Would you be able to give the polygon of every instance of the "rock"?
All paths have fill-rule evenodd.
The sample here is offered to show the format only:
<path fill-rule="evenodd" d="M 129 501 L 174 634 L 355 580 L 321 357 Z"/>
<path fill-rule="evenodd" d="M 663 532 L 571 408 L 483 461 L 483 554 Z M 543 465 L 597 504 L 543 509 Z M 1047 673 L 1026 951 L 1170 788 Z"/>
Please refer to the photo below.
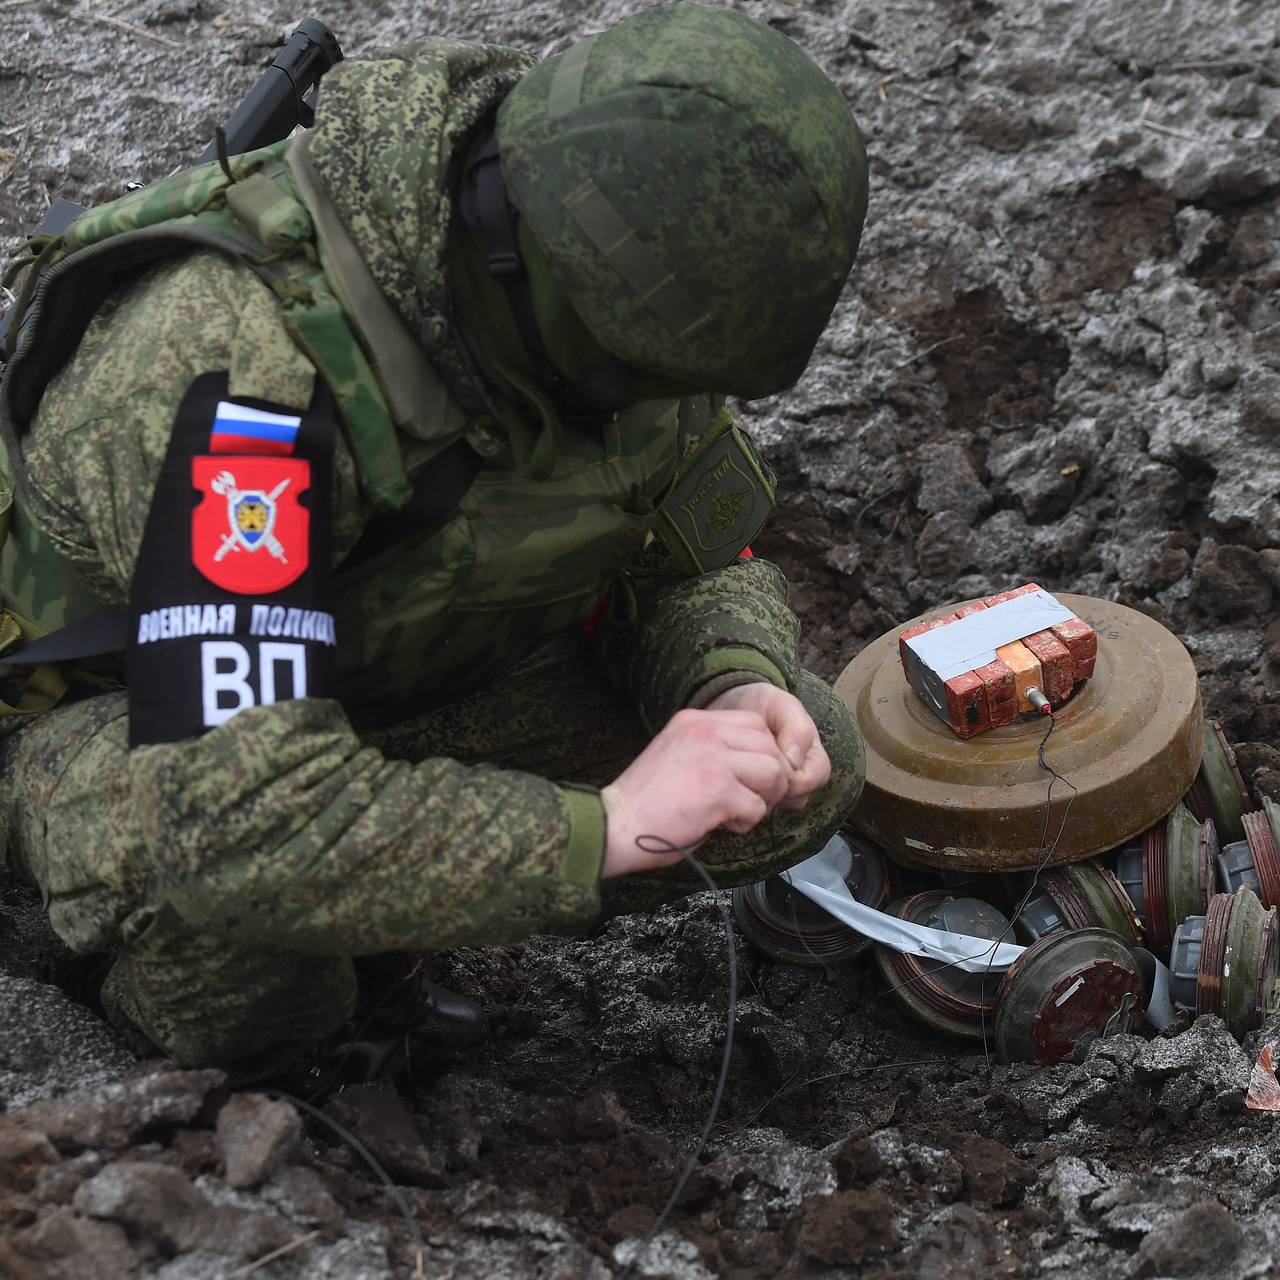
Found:
<path fill-rule="evenodd" d="M 1176 1121 L 1205 1107 L 1231 1113 L 1239 1111 L 1250 1079 L 1252 1063 L 1219 1017 L 1204 1014 L 1185 1032 L 1171 1038 L 1159 1038 L 1150 1042 L 1134 1061 L 1135 1079 L 1152 1087 L 1161 1110 Z"/>
<path fill-rule="evenodd" d="M 0 1190 L 24 1191 L 32 1189 L 42 1168 L 57 1161 L 58 1153 L 44 1133 L 20 1125 L 0 1116 Z"/>
<path fill-rule="evenodd" d="M 830 1266 L 860 1266 L 863 1262 L 895 1247 L 900 1240 L 894 1221 L 895 1205 L 886 1195 L 874 1190 L 847 1190 L 808 1200 L 803 1207 L 803 1222 L 797 1240 L 796 1251 L 809 1261 Z"/>
<path fill-rule="evenodd" d="M 971 1135 L 953 1149 L 962 1169 L 964 1198 L 975 1203 L 996 1206 L 1012 1206 L 1020 1202 L 1027 1188 L 1035 1183 L 1036 1177 L 1034 1168 L 1017 1157 L 1001 1143 L 979 1135 Z"/>
<path fill-rule="evenodd" d="M 1251 369 L 1241 380 L 1241 396 L 1240 425 L 1246 432 L 1269 440 L 1274 440 L 1276 432 L 1280 430 L 1280 373 L 1271 370 Z"/>
<path fill-rule="evenodd" d="M 259 1190 L 260 1197 L 293 1221 L 303 1226 L 331 1228 L 342 1224 L 345 1214 L 329 1191 L 320 1175 L 311 1167 L 291 1165 L 274 1174 Z"/>
<path fill-rule="evenodd" d="M 1192 598 L 1197 607 L 1212 616 L 1228 618 L 1266 612 L 1270 604 L 1273 592 L 1259 554 L 1247 547 L 1235 545 L 1221 545 L 1209 537 L 1202 542 L 1195 560 L 1192 578 Z"/>
<path fill-rule="evenodd" d="M 220 1070 L 182 1071 L 164 1062 L 153 1062 L 138 1067 L 127 1078 L 76 1092 L 56 1100 L 36 1103 L 15 1116 L 22 1123 L 41 1130 L 60 1148 L 101 1147 L 115 1151 L 122 1150 L 152 1126 L 189 1122 L 200 1112 L 209 1093 L 223 1084 L 225 1076 Z"/>
<path fill-rule="evenodd" d="M 966 1204 L 948 1207 L 933 1217 L 913 1240 L 905 1273 L 915 1280 L 950 1280 L 958 1276 L 976 1276 L 989 1274 L 999 1259 L 997 1235 L 994 1224 Z"/>
<path fill-rule="evenodd" d="M 1241 1229 L 1229 1212 L 1219 1203 L 1206 1201 L 1177 1213 L 1164 1229 L 1152 1232 L 1143 1239 L 1131 1274 L 1135 1279 L 1162 1276 L 1222 1276 L 1241 1251 L 1243 1240 Z"/>
<path fill-rule="evenodd" d="M 0 971 L 0 1023 L 6 1030 L 0 1041 L 0 1109 L 13 1111 L 41 1100 L 114 1079 L 134 1065 L 134 1056 L 115 1039 L 105 1024 L 80 1005 L 74 1003 L 55 987 Z"/>
<path fill-rule="evenodd" d="M 423 1143 L 411 1114 L 397 1094 L 391 1089 L 372 1085 L 347 1088 L 329 1103 L 327 1108 L 341 1124 L 360 1135 L 362 1141 L 393 1177 L 410 1185 L 433 1187 L 444 1186 L 447 1181 L 443 1167 Z"/>
<path fill-rule="evenodd" d="M 885 1163 L 876 1147 L 869 1138 L 851 1136 L 840 1143 L 832 1153 L 831 1157 L 840 1188 L 869 1184 L 881 1176 L 886 1170 Z"/>
<path fill-rule="evenodd" d="M 916 499 L 917 508 L 926 515 L 936 515 L 943 512 L 955 512 L 970 524 L 991 506 L 991 496 L 976 472 L 965 448 L 959 443 L 950 441 L 928 446 L 922 451 L 920 460 L 921 480 Z"/>
<path fill-rule="evenodd" d="M 0 1251 L 0 1273 L 14 1280 L 85 1280 L 87 1260 L 91 1260 L 93 1280 L 127 1280 L 137 1274 L 138 1257 L 129 1244 L 125 1231 L 118 1225 L 80 1216 L 66 1208 L 59 1208 L 44 1215 L 32 1226 L 16 1234 L 13 1239 L 15 1256 L 6 1267 L 4 1254 Z"/>
<path fill-rule="evenodd" d="M 61 1160 L 57 1164 L 47 1165 L 39 1170 L 34 1189 L 34 1198 L 41 1203 L 52 1204 L 70 1204 L 77 1188 L 101 1168 L 104 1162 L 103 1158 L 97 1151 L 86 1151 L 77 1156 Z"/>
<path fill-rule="evenodd" d="M 82 1185 L 75 1194 L 73 1204 L 78 1211 L 91 1217 L 118 1223 L 132 1233 L 153 1239 L 168 1249 L 184 1250 L 195 1247 L 206 1233 L 211 1205 L 186 1176 L 170 1165 L 139 1161 L 120 1161 L 105 1167 Z"/>
<path fill-rule="evenodd" d="M 916 557 L 922 575 L 931 578 L 951 579 L 978 565 L 981 557 L 981 545 L 978 535 L 965 519 L 956 512 L 945 511 L 929 518 L 916 544 Z"/>
<path fill-rule="evenodd" d="M 1221 218 L 1207 210 L 1193 206 L 1186 206 L 1174 217 L 1179 244 L 1179 258 L 1188 267 L 1195 268 L 1206 264 L 1222 252 L 1230 240 L 1230 230 Z"/>
<path fill-rule="evenodd" d="M 216 1134 L 217 1149 L 222 1159 L 225 1181 L 232 1187 L 241 1188 L 254 1186 L 269 1177 L 285 1163 L 301 1137 L 302 1123 L 296 1110 L 285 1102 L 254 1093 L 235 1093 L 224 1105 L 218 1114 Z"/>
<path fill-rule="evenodd" d="M 285 1221 L 274 1213 L 237 1207 L 233 1204 L 218 1204 L 174 1166 L 150 1161 L 121 1160 L 104 1168 L 78 1188 L 72 1203 L 77 1210 L 92 1217 L 117 1222 L 132 1234 L 149 1238 L 168 1251 L 206 1250 L 241 1260 L 255 1258 L 288 1242 L 295 1234 Z"/>

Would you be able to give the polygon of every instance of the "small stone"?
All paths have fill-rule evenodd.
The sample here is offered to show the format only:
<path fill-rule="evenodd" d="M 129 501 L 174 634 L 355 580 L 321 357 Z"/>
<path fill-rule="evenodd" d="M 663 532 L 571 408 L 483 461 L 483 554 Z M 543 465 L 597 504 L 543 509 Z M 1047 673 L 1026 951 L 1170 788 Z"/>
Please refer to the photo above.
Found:
<path fill-rule="evenodd" d="M 41 1167 L 53 1164 L 58 1158 L 58 1153 L 44 1133 L 0 1118 L 0 1188 L 17 1191 L 28 1191 L 34 1186 Z"/>
<path fill-rule="evenodd" d="M 92 1280 L 123 1280 L 136 1274 L 137 1256 L 129 1244 L 124 1230 L 116 1224 L 83 1217 L 66 1208 L 58 1208 L 41 1217 L 35 1224 L 15 1237 L 14 1242 L 19 1255 L 31 1259 L 35 1265 L 29 1274 L 45 1280 L 68 1280 L 88 1274 L 85 1269 L 86 1260 L 92 1259 Z M 10 1274 L 0 1266 L 0 1273 Z"/>
<path fill-rule="evenodd" d="M 1239 1255 L 1243 1242 L 1241 1228 L 1229 1212 L 1217 1202 L 1205 1201 L 1175 1214 L 1163 1229 L 1151 1232 L 1141 1242 L 1132 1274 L 1136 1278 L 1167 1276 L 1222 1276 L 1232 1261 Z"/>
<path fill-rule="evenodd" d="M 935 446 L 929 446 L 921 459 L 921 480 L 915 503 L 919 511 L 927 515 L 936 515 L 942 512 L 955 512 L 971 523 L 991 506 L 991 496 L 974 468 L 964 447 L 957 442 L 948 442 Z"/>
<path fill-rule="evenodd" d="M 846 1190 L 827 1197 L 812 1198 L 803 1205 L 804 1222 L 797 1240 L 797 1251 L 811 1261 L 832 1266 L 855 1266 L 896 1246 L 900 1240 L 894 1222 L 895 1206 L 887 1196 L 876 1190 Z"/>
<path fill-rule="evenodd" d="M 313 1168 L 290 1164 L 272 1176 L 258 1191 L 263 1199 L 299 1225 L 310 1227 L 333 1227 L 341 1224 L 345 1217 L 344 1211 L 331 1194 L 320 1176 Z"/>
<path fill-rule="evenodd" d="M 916 560 L 922 575 L 931 578 L 953 578 L 979 564 L 981 551 L 978 535 L 963 517 L 956 512 L 946 511 L 929 518 L 916 543 Z"/>
<path fill-rule="evenodd" d="M 302 1123 L 297 1111 L 286 1103 L 255 1092 L 233 1094 L 217 1115 L 216 1146 L 223 1163 L 225 1180 L 231 1187 L 248 1188 L 262 1182 L 285 1164 L 301 1136 Z"/>
<path fill-rule="evenodd" d="M 440 1187 L 446 1185 L 447 1179 L 444 1168 L 423 1143 L 415 1125 L 413 1117 L 394 1090 L 369 1085 L 348 1088 L 329 1103 L 328 1109 L 345 1126 L 358 1134 L 372 1153 L 397 1180 L 413 1186 Z"/>
<path fill-rule="evenodd" d="M 200 1112 L 209 1093 L 224 1083 L 225 1075 L 219 1070 L 183 1071 L 164 1063 L 135 1068 L 136 1074 L 92 1088 L 69 1093 L 55 1101 L 42 1101 L 14 1115 L 22 1123 L 41 1130 L 60 1148 L 90 1146 L 121 1151 L 153 1125 L 188 1123 Z"/>
<path fill-rule="evenodd" d="M 179 1250 L 193 1247 L 203 1234 L 202 1225 L 212 1206 L 186 1176 L 170 1165 L 137 1161 L 119 1161 L 102 1169 L 78 1189 L 73 1200 L 74 1208 L 89 1216 L 118 1223 L 132 1233 L 151 1237 L 166 1247 Z"/>
<path fill-rule="evenodd" d="M 1035 1182 L 1035 1170 L 999 1142 L 979 1135 L 971 1135 L 954 1152 L 960 1163 L 963 1174 L 963 1192 L 966 1199 L 978 1204 L 997 1206 L 1012 1206 L 1020 1202 L 1027 1188 Z"/>

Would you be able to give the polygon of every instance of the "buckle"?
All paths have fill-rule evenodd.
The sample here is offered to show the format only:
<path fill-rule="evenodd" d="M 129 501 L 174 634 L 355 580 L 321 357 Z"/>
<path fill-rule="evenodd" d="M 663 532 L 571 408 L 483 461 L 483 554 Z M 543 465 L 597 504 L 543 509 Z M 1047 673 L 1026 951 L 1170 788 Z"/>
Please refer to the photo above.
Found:
<path fill-rule="evenodd" d="M 488 271 L 492 278 L 499 279 L 518 277 L 524 275 L 525 269 L 523 261 L 517 252 L 511 251 L 494 251 L 488 256 L 487 263 Z"/>

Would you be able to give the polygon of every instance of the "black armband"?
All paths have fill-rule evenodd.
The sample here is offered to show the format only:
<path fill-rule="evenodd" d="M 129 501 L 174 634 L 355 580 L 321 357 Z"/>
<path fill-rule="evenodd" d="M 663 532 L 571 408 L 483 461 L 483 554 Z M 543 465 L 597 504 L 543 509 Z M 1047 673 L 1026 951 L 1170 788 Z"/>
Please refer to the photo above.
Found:
<path fill-rule="evenodd" d="M 153 495 L 131 588 L 128 663 L 131 745 L 175 741 L 201 734 L 249 706 L 332 693 L 336 631 L 328 600 L 331 482 L 337 420 L 332 395 L 319 379 L 310 407 L 303 413 L 254 398 L 229 399 L 225 372 L 197 377 L 182 400 Z"/>

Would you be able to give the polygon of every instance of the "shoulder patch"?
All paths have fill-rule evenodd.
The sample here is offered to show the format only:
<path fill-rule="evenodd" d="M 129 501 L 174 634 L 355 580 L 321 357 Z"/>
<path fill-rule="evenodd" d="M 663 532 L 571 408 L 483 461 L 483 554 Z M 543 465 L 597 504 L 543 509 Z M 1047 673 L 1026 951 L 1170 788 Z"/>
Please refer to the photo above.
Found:
<path fill-rule="evenodd" d="M 726 415 L 725 424 L 707 434 L 699 448 L 685 461 L 657 515 L 657 531 L 678 565 L 687 573 L 695 574 L 725 567 L 741 555 L 760 530 L 775 505 L 773 477 L 747 437 Z"/>

